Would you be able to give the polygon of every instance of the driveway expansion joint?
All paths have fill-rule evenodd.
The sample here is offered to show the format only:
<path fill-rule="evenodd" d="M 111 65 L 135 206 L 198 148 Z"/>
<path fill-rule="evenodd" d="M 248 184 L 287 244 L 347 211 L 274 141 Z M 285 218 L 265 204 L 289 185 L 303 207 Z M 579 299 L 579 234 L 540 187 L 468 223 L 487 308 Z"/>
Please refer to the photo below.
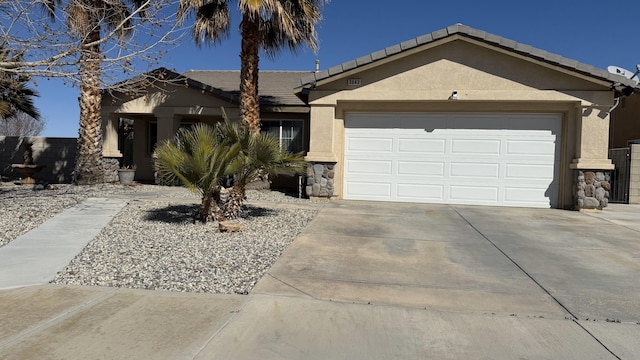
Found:
<path fill-rule="evenodd" d="M 450 208 L 454 211 L 470 226 L 487 241 L 491 244 L 532 281 L 549 296 L 563 309 L 571 316 L 568 319 L 578 326 L 592 338 L 601 346 L 613 356 L 617 359 L 622 359 L 616 354 L 591 332 L 582 325 L 576 315 L 561 302 L 547 289 L 528 272 L 503 250 L 476 227 L 454 207 L 450 206 Z"/>

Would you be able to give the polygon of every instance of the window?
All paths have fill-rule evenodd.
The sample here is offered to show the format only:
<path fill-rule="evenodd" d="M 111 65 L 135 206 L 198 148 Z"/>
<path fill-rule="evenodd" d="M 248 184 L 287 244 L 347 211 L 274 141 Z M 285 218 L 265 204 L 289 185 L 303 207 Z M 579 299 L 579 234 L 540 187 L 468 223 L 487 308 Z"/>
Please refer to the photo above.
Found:
<path fill-rule="evenodd" d="M 303 121 L 299 120 L 261 120 L 261 132 L 272 135 L 280 141 L 280 147 L 292 153 L 300 152 L 304 150 L 303 145 Z"/>

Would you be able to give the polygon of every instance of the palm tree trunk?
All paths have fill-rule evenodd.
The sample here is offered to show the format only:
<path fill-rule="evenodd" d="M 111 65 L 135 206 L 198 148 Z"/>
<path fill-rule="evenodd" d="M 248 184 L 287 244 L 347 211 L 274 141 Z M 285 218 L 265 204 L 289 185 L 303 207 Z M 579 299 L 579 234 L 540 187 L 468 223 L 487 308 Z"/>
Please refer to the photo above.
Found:
<path fill-rule="evenodd" d="M 242 121 L 246 124 L 251 132 L 256 133 L 260 132 L 260 113 L 258 89 L 259 53 L 260 39 L 259 14 L 251 14 L 247 12 L 243 16 L 241 28 L 241 33 L 242 37 L 240 59 L 241 57 L 240 92 L 240 113 Z"/>
<path fill-rule="evenodd" d="M 82 51 L 80 58 L 80 96 L 79 100 L 80 110 L 80 121 L 77 152 L 74 175 L 74 183 L 81 185 L 104 183 L 104 169 L 102 155 L 101 101 L 100 81 L 101 55 L 99 45 L 92 45 Z M 100 40 L 100 26 L 95 26 L 84 40 L 84 45 Z M 98 19 L 92 24 L 99 24 Z"/>

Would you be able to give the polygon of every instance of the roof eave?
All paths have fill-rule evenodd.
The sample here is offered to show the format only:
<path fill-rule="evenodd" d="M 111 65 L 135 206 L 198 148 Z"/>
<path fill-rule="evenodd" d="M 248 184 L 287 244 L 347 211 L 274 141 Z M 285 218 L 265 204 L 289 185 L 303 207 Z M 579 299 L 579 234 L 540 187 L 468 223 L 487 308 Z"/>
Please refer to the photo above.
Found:
<path fill-rule="evenodd" d="M 430 48 L 448 42 L 461 39 L 474 42 L 478 44 L 499 49 L 508 54 L 517 55 L 526 60 L 535 62 L 539 64 L 565 72 L 602 85 L 611 87 L 618 83 L 627 86 L 637 86 L 634 81 L 621 76 L 609 73 L 607 71 L 524 44 L 460 24 L 456 24 L 446 28 L 391 46 L 379 51 L 369 54 L 322 71 L 317 72 L 301 79 L 299 85 L 293 89 L 297 94 L 307 89 L 322 85 L 389 62 Z"/>

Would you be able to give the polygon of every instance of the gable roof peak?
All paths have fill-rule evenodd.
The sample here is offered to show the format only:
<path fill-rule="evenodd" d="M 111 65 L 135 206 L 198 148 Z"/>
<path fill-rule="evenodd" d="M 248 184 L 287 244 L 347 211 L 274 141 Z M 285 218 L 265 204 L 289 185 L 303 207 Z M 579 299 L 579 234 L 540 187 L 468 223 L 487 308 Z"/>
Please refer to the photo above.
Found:
<path fill-rule="evenodd" d="M 310 74 L 301 78 L 299 84 L 296 84 L 298 89 L 339 75 L 345 72 L 395 56 L 409 50 L 430 44 L 442 39 L 456 35 L 488 44 L 508 51 L 517 54 L 593 78 L 598 80 L 632 86 L 636 86 L 632 81 L 621 76 L 609 73 L 605 70 L 535 48 L 535 47 L 467 26 L 461 23 L 456 23 L 445 28 L 434 31 L 369 54 L 327 69 Z"/>

